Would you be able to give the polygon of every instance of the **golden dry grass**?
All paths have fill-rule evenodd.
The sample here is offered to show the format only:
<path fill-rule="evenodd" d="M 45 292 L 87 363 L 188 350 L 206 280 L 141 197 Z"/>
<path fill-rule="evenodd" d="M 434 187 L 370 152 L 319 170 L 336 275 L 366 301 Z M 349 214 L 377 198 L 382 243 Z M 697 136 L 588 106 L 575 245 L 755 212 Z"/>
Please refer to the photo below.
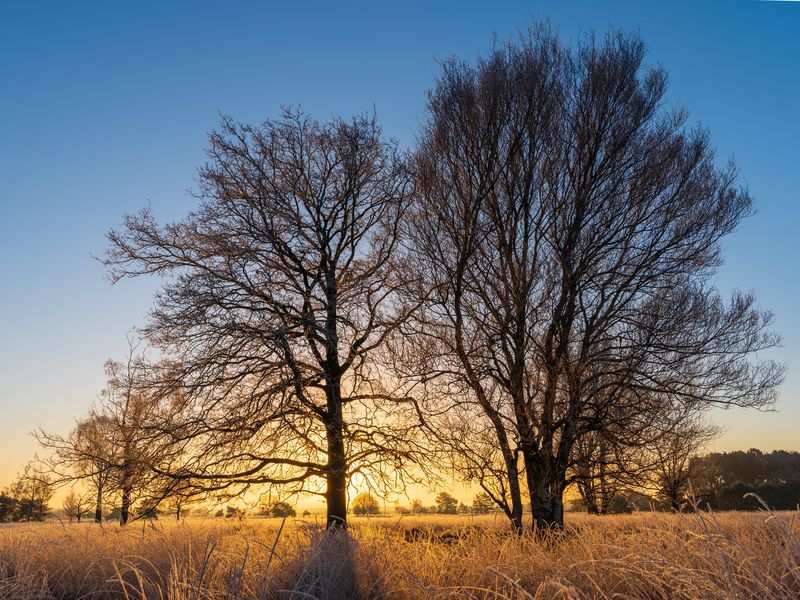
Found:
<path fill-rule="evenodd" d="M 325 535 L 316 525 L 289 521 L 278 536 L 280 520 L 251 519 L 240 523 L 213 519 L 180 523 L 135 524 L 124 529 L 115 526 L 40 524 L 0 526 L 0 599 L 52 599 L 139 598 L 176 600 L 300 598 L 515 598 L 760 599 L 800 599 L 800 516 L 796 513 L 729 513 L 678 515 L 648 514 L 602 517 L 570 515 L 566 533 L 546 540 L 509 535 L 501 519 L 445 517 L 354 519 L 349 534 Z"/>

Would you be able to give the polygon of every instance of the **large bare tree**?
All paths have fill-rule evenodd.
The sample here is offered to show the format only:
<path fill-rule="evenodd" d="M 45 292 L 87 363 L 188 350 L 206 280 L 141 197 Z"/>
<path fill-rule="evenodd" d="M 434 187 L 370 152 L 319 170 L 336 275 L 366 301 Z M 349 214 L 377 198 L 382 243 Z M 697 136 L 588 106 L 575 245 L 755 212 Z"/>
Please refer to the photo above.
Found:
<path fill-rule="evenodd" d="M 199 207 L 180 222 L 159 226 L 149 210 L 125 218 L 124 230 L 109 233 L 111 245 L 105 260 L 113 279 L 154 274 L 166 278 L 144 332 L 150 341 L 179 364 L 183 399 L 171 416 L 173 441 L 187 459 L 158 470 L 215 489 L 279 484 L 288 490 L 316 492 L 323 481 L 329 525 L 346 522 L 348 478 L 357 472 L 377 479 L 404 468 L 411 454 L 411 425 L 405 416 L 405 395 L 396 391 L 378 356 L 410 309 L 399 303 L 393 265 L 398 251 L 398 229 L 413 183 L 397 145 L 384 140 L 374 118 L 364 117 L 320 123 L 294 110 L 254 128 L 224 119 L 219 131 L 210 134 L 209 160 L 199 173 Z"/>
<path fill-rule="evenodd" d="M 425 306 L 412 333 L 419 338 L 418 378 L 430 387 L 435 380 L 466 383 L 475 412 L 490 422 L 504 461 L 512 503 L 518 503 L 516 453 L 520 455 L 537 529 L 563 524 L 563 492 L 571 482 L 577 441 L 598 430 L 636 436 L 656 416 L 682 407 L 710 405 L 764 406 L 772 402 L 782 371 L 774 362 L 751 360 L 756 352 L 772 346 L 779 340 L 769 329 L 771 314 L 759 310 L 752 295 L 738 293 L 727 303 L 712 286 L 712 277 L 721 260 L 719 241 L 752 211 L 752 198 L 737 184 L 734 166 L 718 167 L 706 131 L 686 128 L 687 112 L 663 108 L 667 77 L 662 69 L 644 67 L 644 43 L 637 37 L 610 32 L 603 41 L 588 37 L 568 48 L 548 28 L 538 28 L 473 64 L 447 61 L 432 93 L 417 158 L 419 185 L 409 231 L 419 272 L 426 275 Z M 622 419 L 626 427 L 609 427 L 612 419 Z"/>

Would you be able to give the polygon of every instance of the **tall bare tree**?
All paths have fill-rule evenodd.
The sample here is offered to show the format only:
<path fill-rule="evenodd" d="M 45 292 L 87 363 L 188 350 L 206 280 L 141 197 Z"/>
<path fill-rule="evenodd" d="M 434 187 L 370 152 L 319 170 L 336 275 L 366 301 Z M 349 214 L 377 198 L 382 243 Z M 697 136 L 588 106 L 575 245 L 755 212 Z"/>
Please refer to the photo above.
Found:
<path fill-rule="evenodd" d="M 416 159 L 420 182 L 409 230 L 420 270 L 427 277 L 425 309 L 413 334 L 424 337 L 418 377 L 424 381 L 456 379 L 469 385 L 475 410 L 491 423 L 504 457 L 509 490 L 520 476 L 514 457 L 521 456 L 537 529 L 563 525 L 563 492 L 570 483 L 576 442 L 595 431 L 613 432 L 610 421 L 623 418 L 627 426 L 615 429 L 632 437 L 655 416 L 682 406 L 730 405 L 761 406 L 771 403 L 783 371 L 774 362 L 751 360 L 756 352 L 775 345 L 779 339 L 769 329 L 771 314 L 759 310 L 752 295 L 738 294 L 725 303 L 710 281 L 721 259 L 719 241 L 752 211 L 752 198 L 737 184 L 734 166 L 718 167 L 705 130 L 687 130 L 685 111 L 667 111 L 662 105 L 668 77 L 662 69 L 644 67 L 644 43 L 637 37 L 610 32 L 602 42 L 590 36 L 571 49 L 546 28 L 539 28 L 496 50 L 474 66 L 454 60 L 447 62 L 430 97 L 427 122 Z"/>
<path fill-rule="evenodd" d="M 448 62 L 429 100 L 429 117 L 415 162 L 420 185 L 408 233 L 416 250 L 415 270 L 428 276 L 417 295 L 429 298 L 409 334 L 415 339 L 411 353 L 419 356 L 419 376 L 433 392 L 434 414 L 452 402 L 451 386 L 467 386 L 468 393 L 457 396 L 460 407 L 486 416 L 500 458 L 480 468 L 507 497 L 492 494 L 517 530 L 521 530 L 522 502 L 519 434 L 527 418 L 523 399 L 530 385 L 530 320 L 536 316 L 542 301 L 540 232 L 548 216 L 539 197 L 540 173 L 550 137 L 560 92 L 557 77 L 562 57 L 556 44 L 526 44 L 522 49 L 510 46 L 481 61 L 477 69 L 455 60 Z"/>
<path fill-rule="evenodd" d="M 125 218 L 124 230 L 109 233 L 111 245 L 105 260 L 114 281 L 126 277 L 155 274 L 166 278 L 145 332 L 152 344 L 180 363 L 185 400 L 172 422 L 180 425 L 173 437 L 188 459 L 163 471 L 217 488 L 263 484 L 313 492 L 323 480 L 329 525 L 346 522 L 348 477 L 357 471 L 378 477 L 404 467 L 411 453 L 410 428 L 403 413 L 404 395 L 396 392 L 376 356 L 410 310 L 398 304 L 392 263 L 398 251 L 398 227 L 413 184 L 396 144 L 384 141 L 374 118 L 363 117 L 319 123 L 294 110 L 255 128 L 224 119 L 220 131 L 210 134 L 209 161 L 199 174 L 199 207 L 182 221 L 161 227 L 148 210 Z"/>

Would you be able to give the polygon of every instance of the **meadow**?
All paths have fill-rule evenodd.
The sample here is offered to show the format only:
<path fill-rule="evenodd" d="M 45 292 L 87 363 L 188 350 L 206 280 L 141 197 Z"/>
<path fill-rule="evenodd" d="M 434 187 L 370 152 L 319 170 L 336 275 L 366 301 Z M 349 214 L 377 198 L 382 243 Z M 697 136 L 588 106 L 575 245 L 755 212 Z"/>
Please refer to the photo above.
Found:
<path fill-rule="evenodd" d="M 348 532 L 325 533 L 320 525 L 307 521 L 252 518 L 138 522 L 127 526 L 63 523 L 0 525 L 0 598 L 20 600 L 121 598 L 170 600 L 354 598 L 366 599 L 459 598 L 506 599 L 558 598 L 735 599 L 795 599 L 800 597 L 800 513 L 700 513 L 692 514 L 643 513 L 620 516 L 570 515 L 565 532 L 545 538 L 510 535 L 500 517 L 411 517 L 353 518 Z"/>

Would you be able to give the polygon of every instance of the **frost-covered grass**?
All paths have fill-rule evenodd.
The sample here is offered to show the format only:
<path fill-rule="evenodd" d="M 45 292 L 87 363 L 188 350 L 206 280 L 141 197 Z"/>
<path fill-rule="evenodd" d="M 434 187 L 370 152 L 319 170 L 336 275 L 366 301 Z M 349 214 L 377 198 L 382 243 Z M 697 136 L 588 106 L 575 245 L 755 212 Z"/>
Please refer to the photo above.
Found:
<path fill-rule="evenodd" d="M 241 522 L 218 519 L 135 523 L 122 529 L 115 525 L 46 523 L 0 526 L 0 598 L 13 600 L 101 598 L 194 599 L 317 598 L 585 598 L 800 599 L 800 513 L 709 513 L 674 515 L 653 513 L 600 517 L 568 515 L 567 531 L 544 539 L 510 534 L 501 518 L 440 517 L 352 519 L 349 533 L 325 534 L 317 524 L 288 520 L 279 535 L 280 519 L 246 519 Z"/>

